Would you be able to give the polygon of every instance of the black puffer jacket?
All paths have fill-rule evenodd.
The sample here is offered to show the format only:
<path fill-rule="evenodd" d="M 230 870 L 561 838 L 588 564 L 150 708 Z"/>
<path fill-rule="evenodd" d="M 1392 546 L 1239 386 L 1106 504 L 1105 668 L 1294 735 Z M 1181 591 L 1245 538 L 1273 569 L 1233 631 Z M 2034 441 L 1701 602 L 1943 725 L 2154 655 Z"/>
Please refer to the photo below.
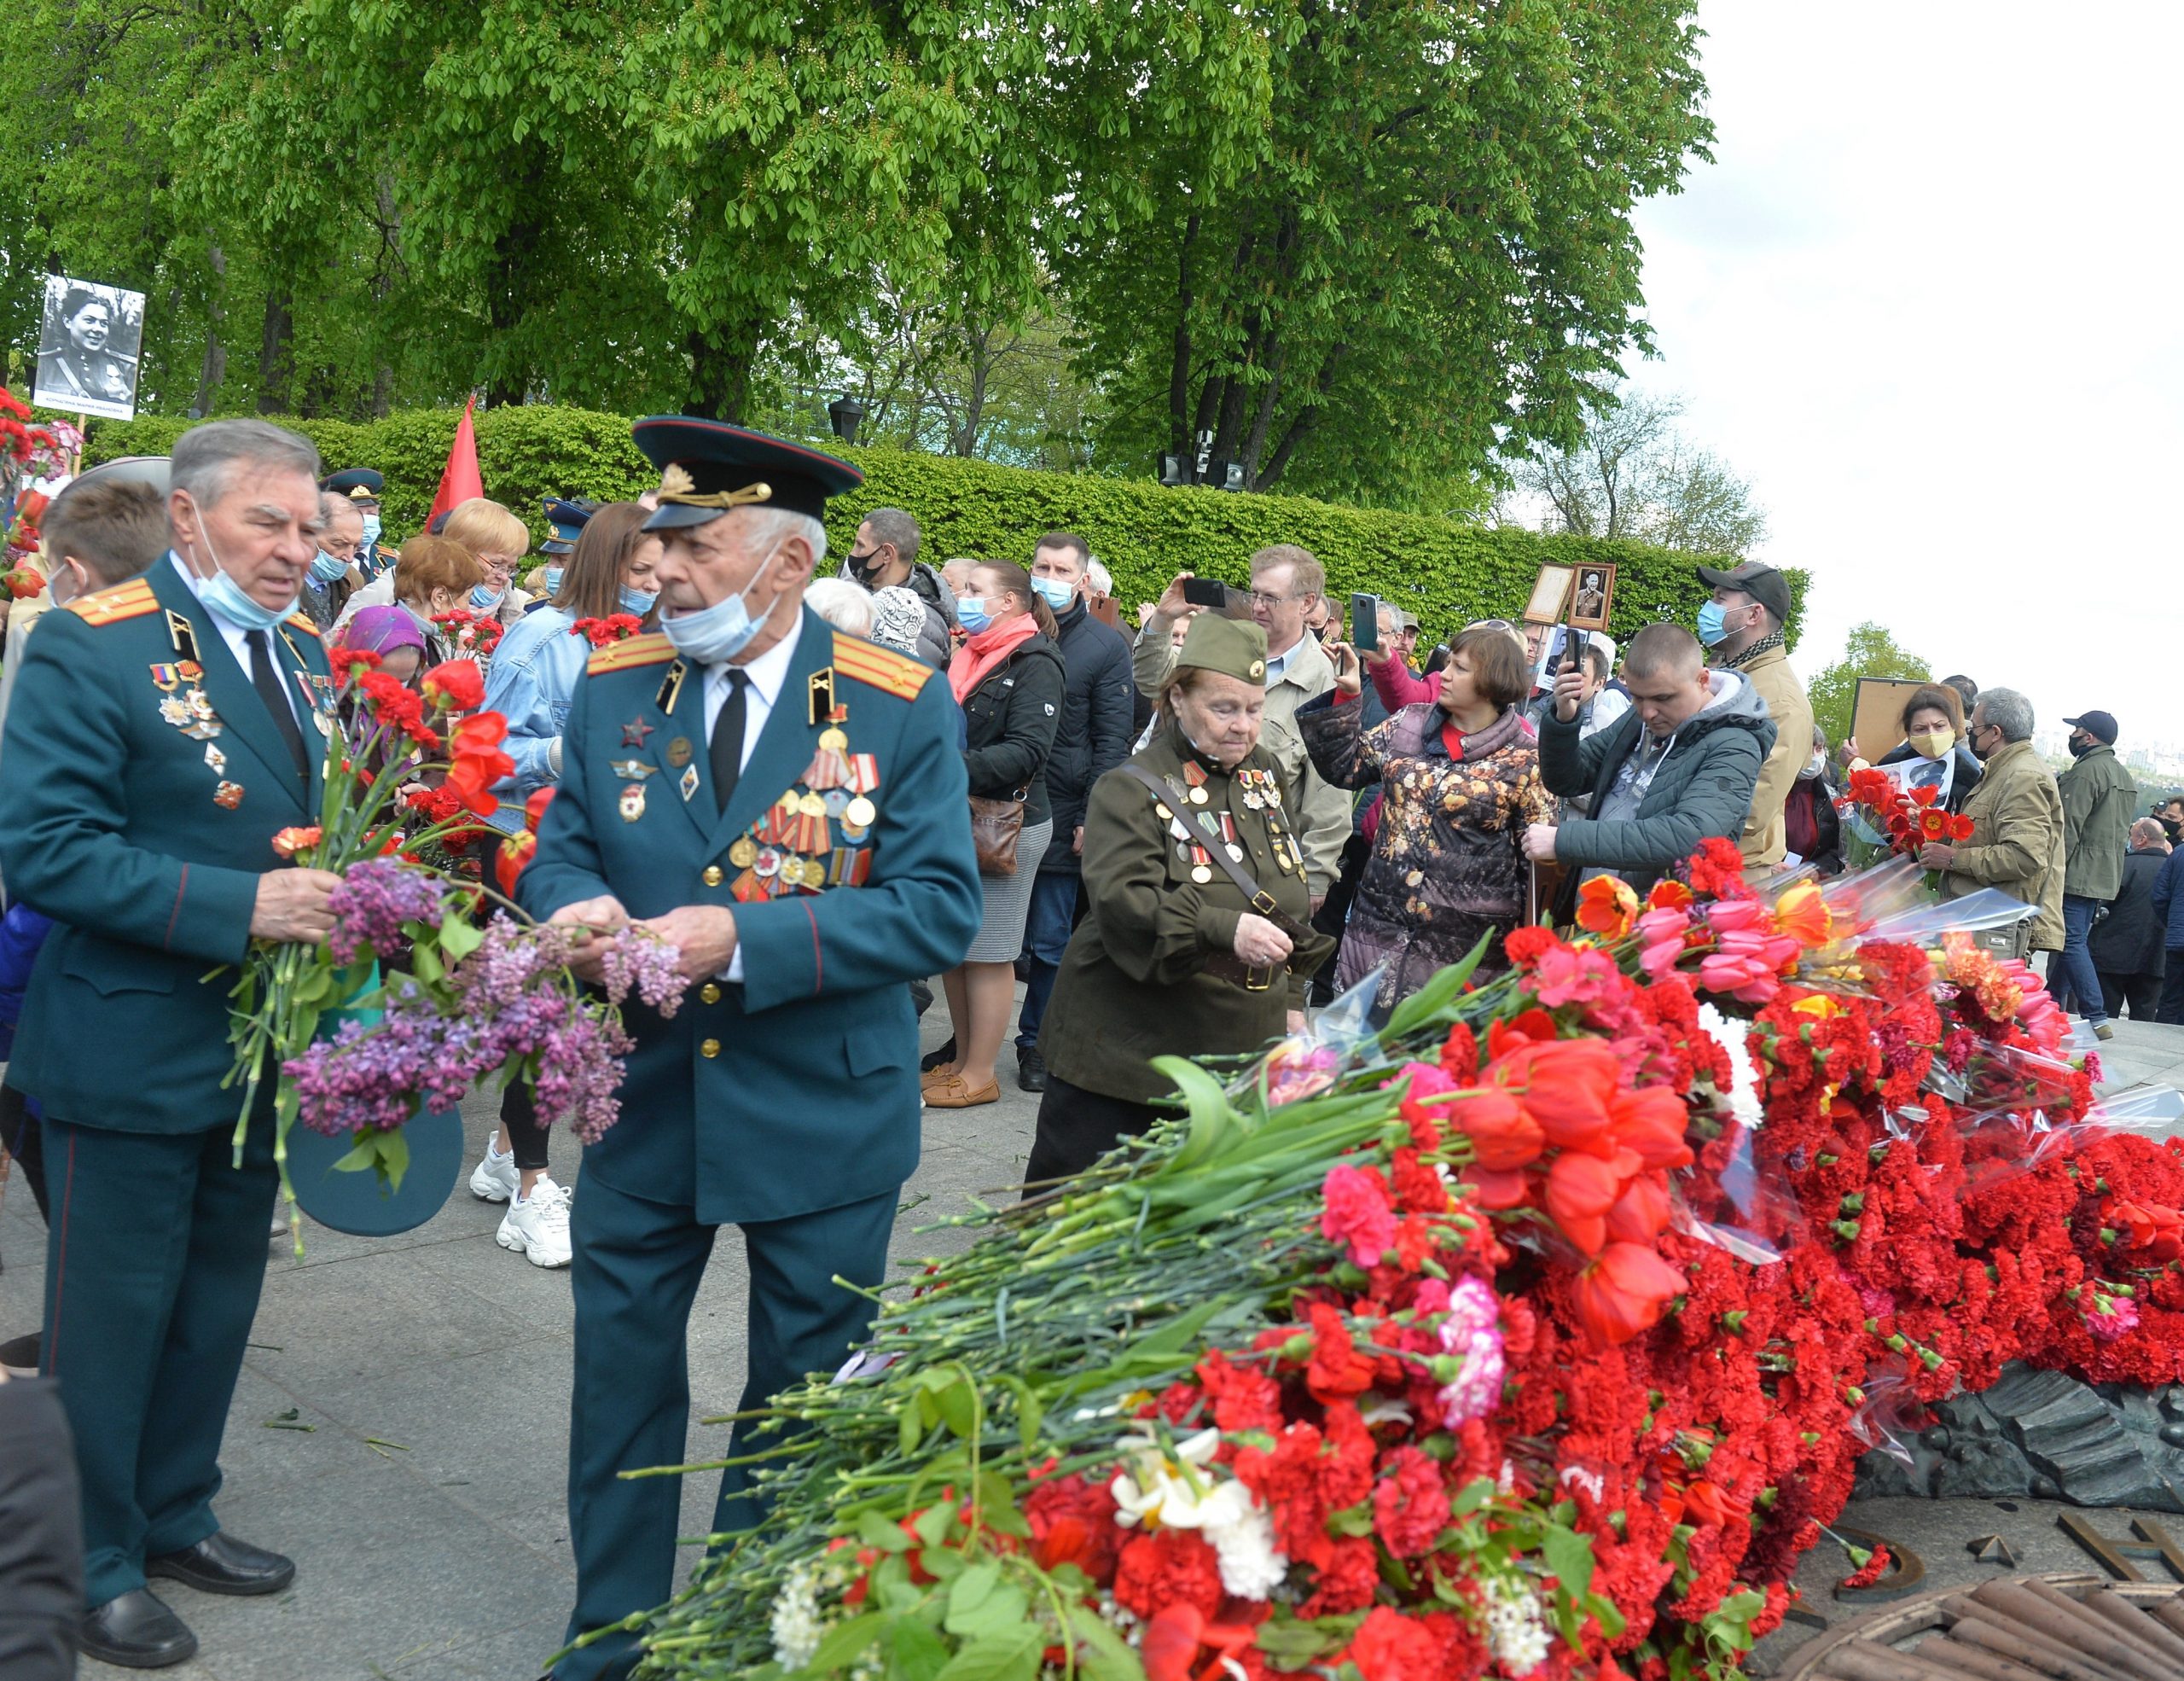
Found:
<path fill-rule="evenodd" d="M 1052 813 L 1044 772 L 1054 743 L 1065 696 L 1066 676 L 1063 659 L 1051 639 L 1036 632 L 990 672 L 963 701 L 968 734 L 965 759 L 971 795 L 1004 799 L 1022 793 L 1025 798 L 1024 823 L 1028 827 L 1048 820 Z"/>
<path fill-rule="evenodd" d="M 1043 857 L 1040 870 L 1077 873 L 1081 861 L 1071 844 L 1075 829 L 1082 823 L 1091 788 L 1105 772 L 1128 759 L 1136 732 L 1131 728 L 1136 695 L 1130 642 L 1118 631 L 1099 621 L 1081 600 L 1058 617 L 1059 648 L 1066 669 L 1066 688 L 1058 730 L 1045 773 L 1055 835 Z"/>

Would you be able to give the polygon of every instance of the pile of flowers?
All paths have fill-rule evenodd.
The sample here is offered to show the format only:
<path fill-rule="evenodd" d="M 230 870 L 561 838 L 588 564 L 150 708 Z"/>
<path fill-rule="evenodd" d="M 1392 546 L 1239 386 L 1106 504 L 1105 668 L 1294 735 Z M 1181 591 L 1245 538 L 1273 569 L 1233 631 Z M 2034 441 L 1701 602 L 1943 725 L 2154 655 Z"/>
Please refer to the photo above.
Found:
<path fill-rule="evenodd" d="M 352 1143 L 340 1166 L 398 1184 L 409 1161 L 402 1129 L 421 1109 L 449 1109 L 485 1079 L 526 1081 L 543 1120 L 566 1122 L 590 1143 L 616 1121 L 623 1056 L 632 1048 L 622 1017 L 632 1000 L 664 1017 L 675 1012 L 683 987 L 673 947 L 641 928 L 618 931 L 607 953 L 602 987 L 583 986 L 568 966 L 587 929 L 533 924 L 508 898 L 528 852 L 497 861 L 497 892 L 482 881 L 484 817 L 497 809 L 492 787 L 513 771 L 502 715 L 478 710 L 484 686 L 476 664 L 459 657 L 426 672 L 415 689 L 386 675 L 369 651 L 334 651 L 335 686 L 321 716 L 328 733 L 318 823 L 279 831 L 271 844 L 281 859 L 341 875 L 328 904 L 334 926 L 322 945 L 257 941 L 232 993 L 233 1085 L 241 1091 L 238 1153 L 264 1079 L 276 1078 L 276 1155 L 286 1182 L 286 1137 L 295 1121 Z M 535 799 L 528 814 L 534 831 L 544 800 Z"/>
<path fill-rule="evenodd" d="M 1183 1113 L 1056 1194 L 965 1218 L 978 1240 L 920 1271 L 844 1373 L 786 1394 L 732 1445 L 772 1504 L 762 1527 L 723 1548 L 642 1631 L 645 1675 L 1086 1675 L 1118 1681 L 1245 1681 L 1304 1670 L 1347 1678 L 1725 1676 L 1786 1612 L 1792 1569 L 1848 1499 L 1858 1455 L 1917 1425 L 1921 1404 L 1990 1382 L 2009 1358 L 2145 1384 L 2184 1378 L 2184 1150 L 2107 1126 L 2036 976 L 1981 951 L 1918 898 L 1914 864 L 1754 893 L 1730 845 L 1712 843 L 1643 899 L 1617 882 L 1587 884 L 1575 937 L 1519 929 L 1508 973 L 1475 990 L 1461 964 L 1398 1006 L 1383 1032 L 1321 1067 L 1292 1044 L 1240 1081 L 1170 1059 Z"/>
<path fill-rule="evenodd" d="M 0 385 L 0 550 L 4 550 L 4 567 L 0 567 L 0 586 L 10 599 L 27 599 L 44 591 L 44 576 L 29 563 L 40 549 L 38 524 L 50 500 L 45 493 L 31 486 L 70 473 L 82 443 L 81 433 L 66 422 L 32 422 L 32 410 L 4 387 Z"/>

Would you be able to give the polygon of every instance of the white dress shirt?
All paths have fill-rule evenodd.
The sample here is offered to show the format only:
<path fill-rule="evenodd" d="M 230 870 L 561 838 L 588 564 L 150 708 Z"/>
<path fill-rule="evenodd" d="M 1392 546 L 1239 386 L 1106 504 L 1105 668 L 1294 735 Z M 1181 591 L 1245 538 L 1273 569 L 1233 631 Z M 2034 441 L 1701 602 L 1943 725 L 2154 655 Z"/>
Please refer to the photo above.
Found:
<path fill-rule="evenodd" d="M 798 614 L 782 640 L 738 668 L 726 662 L 705 666 L 704 702 L 706 738 L 709 748 L 715 722 L 731 690 L 728 673 L 732 669 L 741 669 L 747 679 L 745 693 L 745 730 L 738 759 L 739 770 L 746 764 L 779 697 L 800 637 L 803 614 Z M 740 942 L 721 978 L 740 983 L 743 978 L 742 953 Z"/>
<path fill-rule="evenodd" d="M 252 677 L 253 663 L 247 627 L 237 625 L 202 602 L 202 585 L 204 582 L 176 551 L 169 550 L 169 559 L 212 621 L 247 680 Z M 275 661 L 275 675 L 300 726 L 307 720 L 296 709 L 299 697 L 284 666 L 280 666 L 276 655 L 271 655 Z"/>

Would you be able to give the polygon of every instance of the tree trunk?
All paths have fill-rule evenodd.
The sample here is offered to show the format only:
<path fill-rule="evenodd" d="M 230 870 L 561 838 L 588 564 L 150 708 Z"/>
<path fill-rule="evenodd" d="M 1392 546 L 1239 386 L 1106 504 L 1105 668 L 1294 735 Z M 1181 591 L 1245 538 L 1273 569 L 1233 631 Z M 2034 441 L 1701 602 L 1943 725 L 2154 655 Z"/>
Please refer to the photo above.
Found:
<path fill-rule="evenodd" d="M 269 288 L 265 298 L 258 364 L 257 410 L 262 415 L 282 415 L 290 412 L 293 402 L 293 293 L 286 283 Z"/>
<path fill-rule="evenodd" d="M 225 375 L 226 352 L 220 334 L 224 312 L 220 294 L 226 269 L 224 248 L 216 241 L 208 247 L 208 264 L 215 278 L 208 300 L 206 340 L 195 401 L 190 412 L 200 417 L 210 415 Z"/>
<path fill-rule="evenodd" d="M 1259 465 L 1263 456 L 1282 386 L 1283 347 L 1277 340 L 1272 346 L 1267 359 L 1267 378 L 1262 389 L 1257 411 L 1239 456 L 1245 467 L 1246 488 L 1256 492 L 1261 487 Z"/>
<path fill-rule="evenodd" d="M 951 440 L 952 452 L 961 458 L 974 457 L 988 385 L 995 359 L 989 352 L 995 329 L 990 326 L 975 333 L 967 329 L 964 333 L 970 375 L 963 421 Z"/>
<path fill-rule="evenodd" d="M 717 419 L 737 424 L 744 423 L 751 397 L 752 379 L 756 357 L 757 334 L 725 329 L 714 333 L 693 331 L 685 335 L 685 351 L 693 358 L 691 394 L 686 412 L 698 417 Z M 719 348 L 713 340 L 724 339 L 732 348 Z"/>
<path fill-rule="evenodd" d="M 1186 221 L 1178 262 L 1178 295 L 1170 387 L 1170 449 L 1186 469 L 1187 482 L 1196 457 L 1188 423 L 1191 342 L 1189 318 L 1194 300 L 1192 276 L 1192 252 L 1201 225 L 1200 213 L 1194 212 Z"/>
<path fill-rule="evenodd" d="M 1346 343 L 1339 343 L 1331 347 L 1315 382 L 1313 399 L 1304 405 L 1292 419 L 1264 469 L 1258 474 L 1253 488 L 1264 491 L 1280 479 L 1295 452 L 1316 430 L 1321 414 L 1321 400 L 1331 390 L 1336 368 L 1348 349 Z"/>
<path fill-rule="evenodd" d="M 488 405 L 511 405 L 521 403 L 528 393 L 530 369 L 508 354 L 508 347 L 514 344 L 536 283 L 535 259 L 549 230 L 543 219 L 527 218 L 514 220 L 496 241 L 492 279 L 487 300 L 488 323 L 493 335 L 496 366 L 487 382 Z"/>
<path fill-rule="evenodd" d="M 399 261 L 401 224 L 400 211 L 394 196 L 393 178 L 391 172 L 382 171 L 376 180 L 376 197 L 384 252 Z M 384 357 L 375 357 L 371 410 L 373 419 L 385 419 L 392 412 L 394 380 L 392 366 Z M 375 272 L 370 288 L 375 301 L 383 306 L 392 289 L 392 277 L 383 265 Z"/>

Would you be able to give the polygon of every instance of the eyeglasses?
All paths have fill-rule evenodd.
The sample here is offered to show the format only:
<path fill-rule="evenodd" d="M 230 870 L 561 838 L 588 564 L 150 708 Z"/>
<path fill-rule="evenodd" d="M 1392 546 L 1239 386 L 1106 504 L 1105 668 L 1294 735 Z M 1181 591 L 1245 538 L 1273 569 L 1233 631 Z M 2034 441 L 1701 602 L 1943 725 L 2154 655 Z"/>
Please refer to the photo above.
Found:
<path fill-rule="evenodd" d="M 1302 600 L 1305 597 L 1273 595 L 1263 591 L 1253 590 L 1248 593 L 1248 598 L 1254 607 L 1270 609 L 1287 602 Z"/>

